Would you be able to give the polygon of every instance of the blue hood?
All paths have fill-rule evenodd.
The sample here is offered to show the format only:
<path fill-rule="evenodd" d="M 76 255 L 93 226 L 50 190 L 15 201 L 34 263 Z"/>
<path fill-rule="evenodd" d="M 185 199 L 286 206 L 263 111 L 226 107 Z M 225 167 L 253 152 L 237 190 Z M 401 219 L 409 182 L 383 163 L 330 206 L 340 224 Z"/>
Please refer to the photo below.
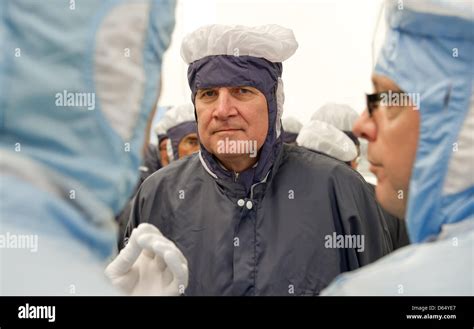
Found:
<path fill-rule="evenodd" d="M 474 114 L 472 109 L 474 53 L 474 24 L 472 19 L 465 15 L 444 15 L 412 10 L 408 5 L 402 10 L 398 9 L 398 2 L 392 1 L 387 10 L 387 19 L 388 31 L 375 68 L 375 73 L 389 77 L 405 92 L 420 94 L 420 133 L 416 158 L 410 183 L 407 216 L 408 231 L 412 242 L 421 242 L 433 235 L 439 234 L 442 225 L 461 221 L 473 216 L 474 210 L 474 189 L 472 167 L 474 153 L 472 135 Z M 436 5 L 434 0 L 431 8 Z M 445 1 L 444 6 L 449 6 Z"/>
<path fill-rule="evenodd" d="M 281 115 L 282 109 L 278 109 L 277 90 L 281 85 L 282 63 L 273 63 L 263 58 L 247 56 L 215 55 L 205 57 L 190 64 L 188 71 L 188 79 L 192 92 L 192 101 L 194 105 L 197 89 L 227 86 L 251 86 L 263 93 L 266 98 L 269 113 L 268 132 L 265 142 L 259 151 L 258 165 L 240 173 L 237 182 L 242 184 L 248 193 L 252 185 L 263 180 L 268 173 L 282 147 L 281 126 Z M 234 180 L 234 173 L 226 170 L 221 167 L 214 156 L 207 151 L 201 143 L 201 157 L 214 175 L 221 179 Z"/>
<path fill-rule="evenodd" d="M 194 121 L 188 121 L 179 124 L 167 130 L 167 137 L 169 138 L 173 156 L 169 160 L 175 160 L 179 159 L 179 144 L 183 138 L 189 134 L 193 133 L 197 133 L 197 123 Z"/>
<path fill-rule="evenodd" d="M 0 5 L 0 31 L 3 49 L 10 49 L 0 52 L 0 86 L 1 132 L 0 149 L 25 157 L 36 163 L 39 175 L 42 168 L 58 177 L 55 181 L 63 185 L 67 191 L 84 191 L 75 198 L 92 198 L 116 214 L 122 209 L 137 183 L 145 128 L 151 110 L 155 107 L 159 86 L 162 56 L 169 44 L 174 24 L 175 1 L 171 0 L 154 0 L 132 1 L 105 0 L 101 1 L 85 0 L 73 3 L 57 0 L 48 1 L 47 7 L 40 1 L 17 0 L 13 1 L 1 0 Z M 92 215 L 95 209 L 87 209 Z"/>

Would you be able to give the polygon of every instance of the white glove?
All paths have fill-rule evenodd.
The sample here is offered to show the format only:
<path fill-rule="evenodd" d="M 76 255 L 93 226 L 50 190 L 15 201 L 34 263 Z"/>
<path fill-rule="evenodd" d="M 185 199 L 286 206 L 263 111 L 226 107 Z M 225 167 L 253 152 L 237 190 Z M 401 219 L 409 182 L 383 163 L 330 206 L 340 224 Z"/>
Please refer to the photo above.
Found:
<path fill-rule="evenodd" d="M 133 230 L 128 243 L 120 252 L 118 256 L 107 266 L 105 273 L 114 285 L 130 295 L 176 296 L 182 294 L 188 283 L 188 266 L 187 261 L 181 252 L 173 242 L 163 236 L 159 230 L 153 225 L 148 223 L 143 223 Z"/>

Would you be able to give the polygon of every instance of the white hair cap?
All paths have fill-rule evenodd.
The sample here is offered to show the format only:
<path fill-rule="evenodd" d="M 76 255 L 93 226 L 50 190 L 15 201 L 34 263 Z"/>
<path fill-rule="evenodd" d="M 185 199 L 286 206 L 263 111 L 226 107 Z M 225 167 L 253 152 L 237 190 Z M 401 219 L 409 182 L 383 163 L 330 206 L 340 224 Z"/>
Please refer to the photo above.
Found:
<path fill-rule="evenodd" d="M 353 141 L 342 131 L 328 123 L 317 120 L 313 120 L 304 125 L 299 134 L 296 141 L 298 145 L 314 151 L 317 151 L 328 155 L 339 160 L 346 162 L 354 160 L 357 156 L 357 149 Z"/>
<path fill-rule="evenodd" d="M 154 129 L 155 133 L 160 134 L 165 134 L 169 129 L 174 127 L 182 123 L 191 121 L 195 121 L 194 109 L 194 105 L 191 103 L 187 103 L 172 107 L 166 112 L 161 120 L 157 124 Z"/>
<path fill-rule="evenodd" d="M 352 131 L 353 124 L 357 119 L 359 115 L 356 111 L 349 106 L 342 104 L 328 103 L 320 108 L 312 115 L 311 120 L 317 120 L 322 121 L 328 123 L 332 125 L 338 129 L 344 131 Z"/>
<path fill-rule="evenodd" d="M 273 24 L 254 27 L 250 27 L 238 25 L 210 25 L 204 26 L 185 36 L 182 42 L 181 49 L 181 58 L 188 64 L 208 56 L 217 55 L 250 56 L 255 57 L 264 58 L 271 62 L 282 62 L 292 56 L 296 51 L 298 44 L 292 30 L 276 25 Z"/>
<path fill-rule="evenodd" d="M 282 124 L 284 131 L 289 132 L 287 133 L 292 133 L 296 134 L 299 133 L 303 126 L 301 122 L 297 119 L 293 117 L 289 116 L 282 119 Z"/>

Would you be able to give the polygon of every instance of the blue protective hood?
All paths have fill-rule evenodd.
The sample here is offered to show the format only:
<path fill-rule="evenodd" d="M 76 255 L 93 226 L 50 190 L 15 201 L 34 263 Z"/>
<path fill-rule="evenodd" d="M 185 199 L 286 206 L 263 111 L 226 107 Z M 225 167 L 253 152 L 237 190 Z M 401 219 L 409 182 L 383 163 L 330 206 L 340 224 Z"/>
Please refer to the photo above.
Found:
<path fill-rule="evenodd" d="M 454 148 L 462 138 L 461 134 L 467 133 L 463 126 L 474 114 L 470 108 L 471 98 L 473 93 L 474 41 L 474 24 L 472 20 L 451 16 L 444 16 L 413 11 L 406 7 L 402 11 L 397 8 L 398 3 L 394 2 L 387 10 L 387 19 L 388 31 L 375 68 L 375 73 L 391 78 L 404 92 L 420 94 L 420 133 L 416 158 L 410 183 L 407 216 L 407 222 L 411 242 L 422 242 L 430 236 L 439 234 L 442 225 L 461 221 L 473 216 L 474 210 L 474 187 L 471 180 L 466 179 L 472 172 L 467 171 L 458 160 L 462 151 L 467 155 L 472 151 L 472 139 L 458 151 Z M 458 181 L 457 186 L 446 187 Z"/>
<path fill-rule="evenodd" d="M 242 86 L 251 86 L 263 93 L 266 98 L 269 113 L 268 134 L 264 143 L 259 152 L 258 162 L 256 166 L 248 169 L 240 174 L 237 181 L 243 185 L 248 193 L 252 185 L 263 180 L 268 173 L 282 147 L 281 126 L 281 113 L 278 109 L 277 102 L 277 94 L 278 82 L 282 72 L 282 63 L 273 63 L 263 58 L 248 56 L 215 55 L 205 57 L 190 64 L 188 71 L 188 79 L 192 92 L 192 101 L 194 105 L 196 91 L 202 88 Z M 220 179 L 232 180 L 235 174 L 221 167 L 214 156 L 207 151 L 201 143 L 201 154 L 209 169 Z"/>
<path fill-rule="evenodd" d="M 172 160 L 176 160 L 179 159 L 179 144 L 184 137 L 192 133 L 197 133 L 197 123 L 194 121 L 186 121 L 188 122 L 183 122 L 167 130 L 167 137 L 169 138 L 171 145 L 173 155 Z"/>
<path fill-rule="evenodd" d="M 61 178 L 56 180 L 67 191 L 84 191 L 75 197 L 83 199 L 92 198 L 116 214 L 121 210 L 133 191 L 138 179 L 145 128 L 150 113 L 156 103 L 159 86 L 162 56 L 169 44 L 174 24 L 174 0 L 99 1 L 85 0 L 73 3 L 57 0 L 48 1 L 47 7 L 42 1 L 13 0 L 0 2 L 0 31 L 3 49 L 10 49 L 0 52 L 0 104 L 1 132 L 0 149 L 28 158 L 37 164 L 38 169 L 43 168 Z M 87 209 L 92 215 L 95 209 Z M 15 48 L 17 56 L 11 55 Z"/>

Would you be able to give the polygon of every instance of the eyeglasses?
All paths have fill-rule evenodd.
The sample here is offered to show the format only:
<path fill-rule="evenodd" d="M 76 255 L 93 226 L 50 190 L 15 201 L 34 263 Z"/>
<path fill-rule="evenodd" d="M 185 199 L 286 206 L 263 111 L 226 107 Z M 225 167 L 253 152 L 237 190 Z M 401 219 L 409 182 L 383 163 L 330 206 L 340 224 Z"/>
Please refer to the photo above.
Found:
<path fill-rule="evenodd" d="M 373 113 L 379 106 L 380 102 L 387 99 L 389 95 L 389 91 L 385 91 L 385 92 L 370 94 L 366 94 L 366 98 L 367 108 L 369 115 L 369 117 L 372 117 Z"/>
<path fill-rule="evenodd" d="M 366 94 L 366 98 L 367 108 L 369 115 L 369 117 L 372 117 L 372 113 L 379 107 L 380 103 L 381 102 L 385 103 L 382 105 L 389 105 L 392 98 L 393 97 L 398 97 L 398 99 L 402 99 L 406 97 L 406 93 L 402 91 L 396 91 L 388 90 L 390 91 L 379 92 L 381 93 L 370 94 Z"/>

